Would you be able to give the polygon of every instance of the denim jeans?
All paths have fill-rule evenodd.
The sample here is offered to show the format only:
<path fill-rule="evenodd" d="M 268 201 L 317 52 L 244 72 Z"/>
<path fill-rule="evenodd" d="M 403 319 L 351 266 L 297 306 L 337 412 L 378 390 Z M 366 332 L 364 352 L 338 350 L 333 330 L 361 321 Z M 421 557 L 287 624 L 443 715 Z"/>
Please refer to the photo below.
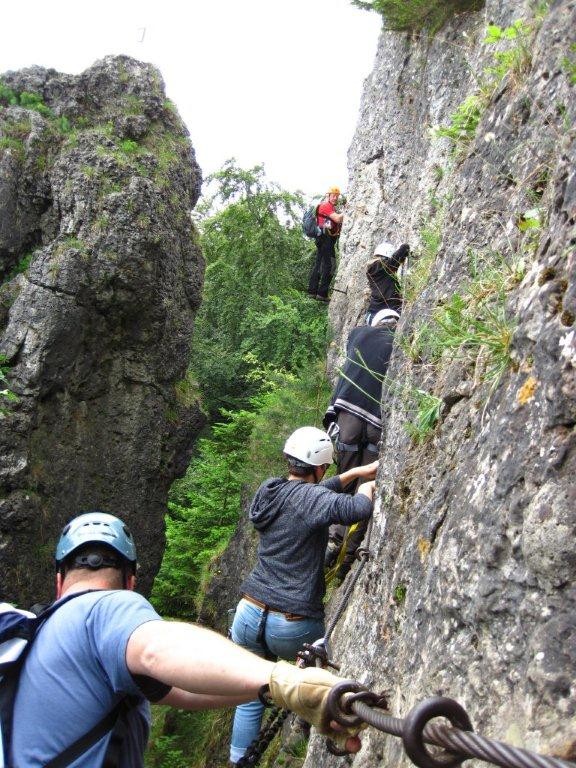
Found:
<path fill-rule="evenodd" d="M 260 624 L 263 614 L 263 609 L 243 599 L 238 604 L 231 631 L 232 641 L 264 658 L 267 650 L 276 657 L 289 661 L 295 661 L 297 653 L 304 643 L 312 643 L 324 635 L 324 620 L 308 618 L 297 621 L 289 621 L 280 613 L 268 612 L 265 630 L 265 644 L 257 639 Z M 230 752 L 230 762 L 237 763 L 260 730 L 264 706 L 257 700 L 237 706 L 235 713 Z"/>

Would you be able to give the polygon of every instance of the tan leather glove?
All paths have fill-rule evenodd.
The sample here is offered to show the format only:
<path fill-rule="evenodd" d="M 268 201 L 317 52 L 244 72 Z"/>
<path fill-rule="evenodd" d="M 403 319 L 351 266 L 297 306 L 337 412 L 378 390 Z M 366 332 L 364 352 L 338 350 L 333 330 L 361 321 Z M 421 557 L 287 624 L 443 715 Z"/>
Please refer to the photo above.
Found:
<path fill-rule="evenodd" d="M 334 685 L 343 680 L 324 669 L 315 667 L 299 668 L 281 660 L 273 668 L 269 685 L 271 698 L 279 707 L 292 711 L 317 728 L 319 732 L 340 740 L 342 736 L 355 735 L 361 728 L 346 729 L 346 734 L 338 734 L 330 728 L 328 715 L 326 711 L 326 703 L 329 692 Z"/>

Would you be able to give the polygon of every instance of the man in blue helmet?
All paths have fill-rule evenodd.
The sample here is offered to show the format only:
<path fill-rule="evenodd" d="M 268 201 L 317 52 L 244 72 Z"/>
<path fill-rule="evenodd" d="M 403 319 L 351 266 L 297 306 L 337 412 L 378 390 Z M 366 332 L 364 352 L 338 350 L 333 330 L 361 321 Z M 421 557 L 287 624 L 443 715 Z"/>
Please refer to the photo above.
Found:
<path fill-rule="evenodd" d="M 64 528 L 56 552 L 56 596 L 59 606 L 41 626 L 21 670 L 15 704 L 9 764 L 23 768 L 72 765 L 76 768 L 100 766 L 142 767 L 150 723 L 149 701 L 191 710 L 229 706 L 253 699 L 263 685 L 269 684 L 271 697 L 280 706 L 292 710 L 333 736 L 325 711 L 325 700 L 330 689 L 339 679 L 326 671 L 315 669 L 302 670 L 283 662 L 273 664 L 237 646 L 220 635 L 196 625 L 163 621 L 146 599 L 135 592 L 136 550 L 130 531 L 120 519 L 100 511 L 81 514 Z M 358 751 L 358 738 L 342 735 L 350 751 Z"/>

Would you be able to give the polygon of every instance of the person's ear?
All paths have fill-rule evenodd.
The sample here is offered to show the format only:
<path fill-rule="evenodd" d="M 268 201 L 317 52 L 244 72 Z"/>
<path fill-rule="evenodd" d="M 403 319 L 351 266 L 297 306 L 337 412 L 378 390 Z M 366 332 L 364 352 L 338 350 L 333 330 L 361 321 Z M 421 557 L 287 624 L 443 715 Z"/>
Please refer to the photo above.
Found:
<path fill-rule="evenodd" d="M 126 584 L 126 589 L 133 592 L 136 586 L 136 576 L 135 574 L 131 574 L 127 577 Z"/>

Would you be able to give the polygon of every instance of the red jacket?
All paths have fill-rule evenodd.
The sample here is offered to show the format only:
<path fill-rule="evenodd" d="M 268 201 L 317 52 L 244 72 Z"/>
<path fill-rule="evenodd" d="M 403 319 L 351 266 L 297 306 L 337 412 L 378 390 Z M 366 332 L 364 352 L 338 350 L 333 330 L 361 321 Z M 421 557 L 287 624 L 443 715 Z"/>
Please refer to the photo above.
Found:
<path fill-rule="evenodd" d="M 340 232 L 341 224 L 335 222 L 330 219 L 330 215 L 337 212 L 334 205 L 328 201 L 324 201 L 318 206 L 317 225 L 332 236 L 336 237 Z M 327 222 L 330 222 L 331 226 L 324 230 Z"/>

